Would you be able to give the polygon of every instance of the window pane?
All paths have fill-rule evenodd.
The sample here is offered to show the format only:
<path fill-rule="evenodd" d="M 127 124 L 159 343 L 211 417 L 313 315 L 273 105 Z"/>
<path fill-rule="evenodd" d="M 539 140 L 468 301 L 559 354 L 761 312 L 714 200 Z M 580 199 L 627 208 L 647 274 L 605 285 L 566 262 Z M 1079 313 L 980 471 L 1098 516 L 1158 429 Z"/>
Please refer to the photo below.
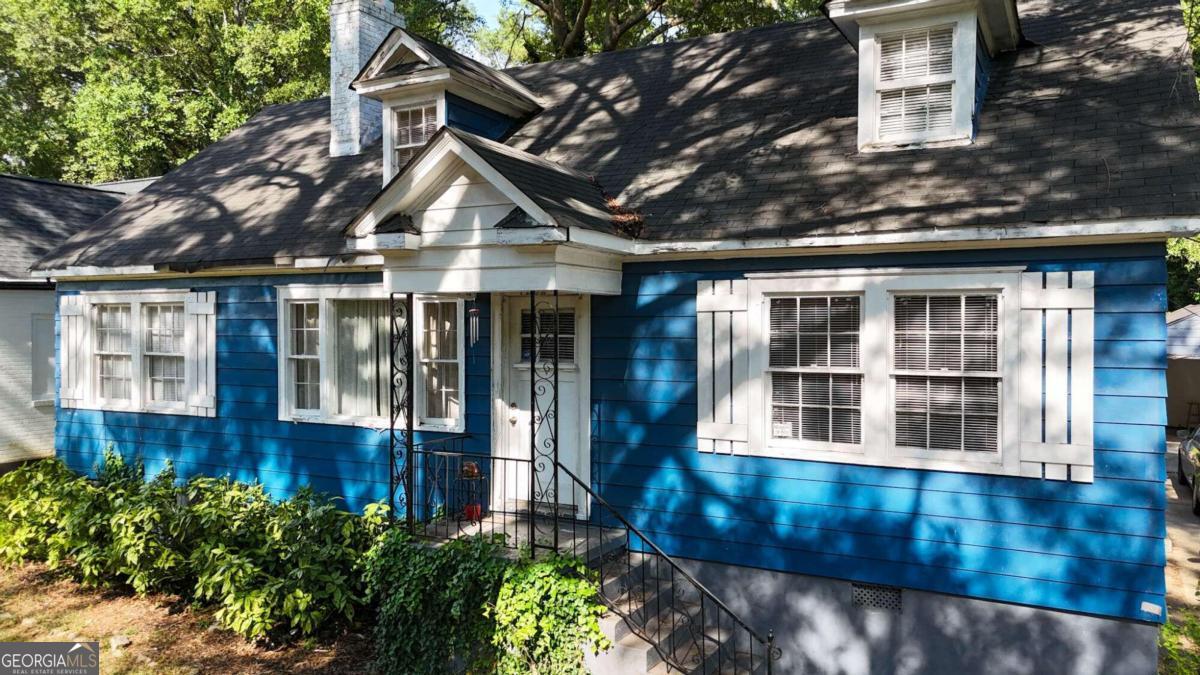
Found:
<path fill-rule="evenodd" d="M 101 355 L 97 357 L 98 371 L 98 380 L 101 398 L 108 400 L 129 400 L 131 396 L 131 356 Z"/>
<path fill-rule="evenodd" d="M 294 303 L 290 305 L 292 319 L 291 354 L 295 356 L 318 356 L 320 336 L 319 304 L 315 302 L 309 303 Z"/>
<path fill-rule="evenodd" d="M 319 360 L 312 358 L 300 358 L 292 360 L 295 403 L 295 408 L 301 410 L 320 410 L 320 367 Z"/>
<path fill-rule="evenodd" d="M 142 309 L 142 315 L 145 328 L 145 349 L 147 353 L 179 354 L 183 352 L 184 330 L 184 305 L 176 304 L 174 305 L 145 305 Z"/>
<path fill-rule="evenodd" d="M 458 346 L 457 303 L 453 302 L 424 302 L 423 359 L 448 360 L 457 359 Z"/>
<path fill-rule="evenodd" d="M 156 356 L 152 355 L 146 357 L 147 378 L 149 383 L 148 390 L 148 400 L 164 402 L 184 402 L 184 358 L 180 356 Z"/>
<path fill-rule="evenodd" d="M 538 324 L 535 328 L 532 324 L 530 312 L 526 310 L 521 314 L 521 361 L 528 363 L 532 357 L 532 333 L 536 330 L 539 336 L 538 349 L 538 362 L 550 362 L 555 358 L 554 335 L 556 316 L 554 310 L 544 310 L 538 312 Z M 560 364 L 574 363 L 576 343 L 575 345 L 576 319 L 574 309 L 564 307 L 559 313 L 557 326 L 559 334 L 557 357 Z"/>
<path fill-rule="evenodd" d="M 388 413 L 388 374 L 390 366 L 388 348 L 389 331 L 387 302 L 379 299 L 334 302 L 337 329 L 335 338 L 336 370 L 336 390 L 332 395 L 336 414 L 364 417 L 385 417 Z"/>
<path fill-rule="evenodd" d="M 433 362 L 425 364 L 426 417 L 432 419 L 457 419 L 459 415 L 459 372 L 457 363 L 439 362 Z"/>
<path fill-rule="evenodd" d="M 129 353 L 131 348 L 130 315 L 130 305 L 98 305 L 97 310 L 97 350 L 103 352 L 110 352 Z"/>

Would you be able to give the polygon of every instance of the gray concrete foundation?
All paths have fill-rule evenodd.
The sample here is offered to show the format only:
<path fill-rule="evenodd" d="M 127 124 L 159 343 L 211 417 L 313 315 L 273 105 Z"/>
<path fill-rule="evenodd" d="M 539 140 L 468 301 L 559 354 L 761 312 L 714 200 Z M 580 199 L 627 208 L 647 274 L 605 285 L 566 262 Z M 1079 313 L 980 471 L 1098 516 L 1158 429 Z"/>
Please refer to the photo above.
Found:
<path fill-rule="evenodd" d="M 901 590 L 901 611 L 865 607 L 854 603 L 851 582 L 684 559 L 681 563 L 758 631 L 773 630 L 782 654 L 774 673 L 870 675 L 971 674 L 1152 675 L 1157 669 L 1158 625 L 1118 620 L 907 589 Z"/>

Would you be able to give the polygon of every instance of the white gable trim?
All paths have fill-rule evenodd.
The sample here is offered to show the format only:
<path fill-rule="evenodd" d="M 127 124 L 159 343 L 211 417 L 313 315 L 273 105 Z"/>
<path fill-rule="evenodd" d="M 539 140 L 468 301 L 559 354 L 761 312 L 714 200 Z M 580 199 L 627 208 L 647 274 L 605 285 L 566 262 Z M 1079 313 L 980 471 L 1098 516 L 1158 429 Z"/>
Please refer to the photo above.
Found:
<path fill-rule="evenodd" d="M 480 157 L 476 152 L 451 134 L 443 131 L 407 170 L 398 175 L 384 190 L 371 207 L 353 222 L 353 236 L 362 237 L 373 232 L 376 226 L 394 213 L 401 212 L 424 199 L 426 191 L 436 186 L 441 174 L 453 159 L 460 159 L 501 192 L 540 226 L 559 227 L 558 223 L 538 205 Z"/>

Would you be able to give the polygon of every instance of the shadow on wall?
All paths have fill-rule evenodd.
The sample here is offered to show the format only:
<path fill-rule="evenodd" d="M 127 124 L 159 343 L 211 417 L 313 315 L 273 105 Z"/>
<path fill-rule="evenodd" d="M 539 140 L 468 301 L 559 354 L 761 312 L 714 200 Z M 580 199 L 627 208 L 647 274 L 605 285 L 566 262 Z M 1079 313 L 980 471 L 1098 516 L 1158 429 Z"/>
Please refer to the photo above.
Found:
<path fill-rule="evenodd" d="M 772 622 L 781 656 L 776 672 L 838 675 L 988 674 L 1033 675 L 1050 672 L 1066 675 L 1095 675 L 1101 673 L 1153 673 L 1157 663 L 1157 627 L 1149 624 L 1110 621 L 1081 615 L 1042 612 L 1031 608 L 904 590 L 901 612 L 853 606 L 850 583 L 761 571 L 751 572 L 686 560 L 686 566 L 712 587 L 742 590 L 729 598 L 734 609 L 752 620 Z"/>

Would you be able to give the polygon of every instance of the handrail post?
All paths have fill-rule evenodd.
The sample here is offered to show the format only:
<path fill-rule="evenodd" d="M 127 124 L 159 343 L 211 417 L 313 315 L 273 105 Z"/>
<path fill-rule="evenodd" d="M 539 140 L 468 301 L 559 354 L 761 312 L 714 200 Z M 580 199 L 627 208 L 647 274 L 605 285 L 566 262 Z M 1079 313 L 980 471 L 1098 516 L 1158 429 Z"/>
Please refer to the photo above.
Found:
<path fill-rule="evenodd" d="M 774 647 L 774 635 L 773 630 L 769 630 L 767 635 L 766 654 L 766 663 L 767 675 L 772 675 L 773 671 Z"/>
<path fill-rule="evenodd" d="M 560 324 L 561 318 L 559 304 L 559 291 L 554 290 L 554 326 L 553 333 L 554 341 L 552 354 L 553 358 L 553 387 L 551 407 L 553 413 L 552 422 L 553 464 L 552 468 L 553 476 L 553 488 L 554 500 L 552 504 L 553 514 L 553 533 L 554 551 L 559 552 L 559 507 L 561 503 L 561 495 L 559 491 L 559 462 L 560 458 L 559 449 L 559 356 Z"/>
<path fill-rule="evenodd" d="M 528 506 L 528 529 L 530 552 L 532 558 L 536 558 L 536 528 L 535 524 L 536 512 L 535 496 L 536 488 L 536 460 L 537 412 L 536 372 L 538 353 L 538 320 L 536 310 L 536 291 L 530 291 L 529 296 L 530 324 L 530 366 L 529 370 L 530 384 L 530 453 L 529 476 L 527 500 Z"/>
<path fill-rule="evenodd" d="M 406 295 L 406 306 L 405 327 L 403 339 L 406 356 L 405 360 L 406 388 L 404 406 L 405 421 L 406 473 L 406 524 L 410 535 L 415 534 L 414 494 L 415 486 L 415 465 L 413 429 L 414 425 L 414 362 L 415 358 L 414 347 L 414 328 L 413 324 L 414 310 L 414 296 L 411 292 Z"/>

